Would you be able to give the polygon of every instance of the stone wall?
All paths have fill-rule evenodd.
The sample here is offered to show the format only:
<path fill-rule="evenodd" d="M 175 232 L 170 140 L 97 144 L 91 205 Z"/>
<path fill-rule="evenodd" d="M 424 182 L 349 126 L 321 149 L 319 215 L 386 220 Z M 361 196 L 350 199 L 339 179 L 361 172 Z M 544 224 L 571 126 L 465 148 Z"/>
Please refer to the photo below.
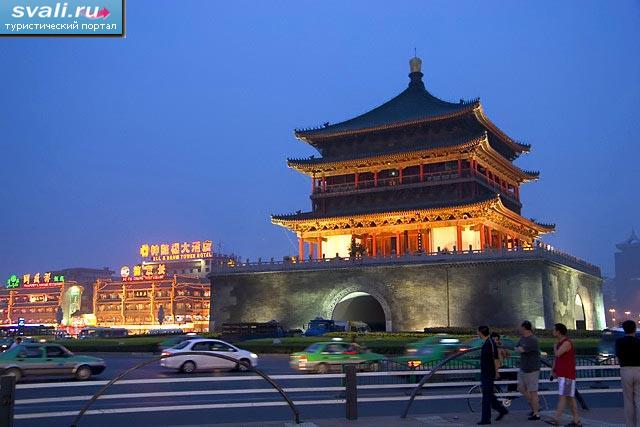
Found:
<path fill-rule="evenodd" d="M 290 271 L 231 273 L 214 273 L 210 276 L 212 283 L 212 329 L 218 329 L 223 322 L 264 322 L 275 319 L 288 328 L 300 328 L 318 315 L 330 319 L 337 303 L 351 292 L 365 292 L 376 298 L 383 308 L 388 330 L 400 331 L 421 330 L 426 327 L 443 326 L 459 326 L 472 327 L 481 324 L 505 327 L 515 326 L 527 318 L 538 328 L 549 327 L 560 320 L 570 328 L 575 328 L 575 294 L 580 294 L 585 306 L 587 329 L 600 329 L 604 327 L 604 311 L 601 289 L 601 278 L 558 264 L 542 260 L 506 260 L 479 263 L 473 262 L 377 265 Z"/>

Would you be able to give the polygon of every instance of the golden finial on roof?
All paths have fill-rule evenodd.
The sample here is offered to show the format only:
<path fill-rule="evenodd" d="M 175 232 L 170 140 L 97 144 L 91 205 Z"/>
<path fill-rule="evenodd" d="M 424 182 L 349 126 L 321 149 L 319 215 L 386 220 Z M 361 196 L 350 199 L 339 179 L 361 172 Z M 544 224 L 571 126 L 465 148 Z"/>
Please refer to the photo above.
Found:
<path fill-rule="evenodd" d="M 416 56 L 412 57 L 409 62 L 410 64 L 410 72 L 413 73 L 417 72 L 421 72 L 421 68 L 422 60 Z"/>

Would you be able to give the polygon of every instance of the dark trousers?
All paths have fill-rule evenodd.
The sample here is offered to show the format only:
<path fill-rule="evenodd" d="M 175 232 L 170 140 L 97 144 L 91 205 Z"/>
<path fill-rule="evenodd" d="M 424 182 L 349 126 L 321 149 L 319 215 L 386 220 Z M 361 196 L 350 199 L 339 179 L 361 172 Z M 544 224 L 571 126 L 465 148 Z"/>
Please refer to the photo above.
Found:
<path fill-rule="evenodd" d="M 497 411 L 500 413 L 504 413 L 508 412 L 502 404 L 495 395 L 494 384 L 494 379 L 482 378 L 481 380 L 482 402 L 482 413 L 481 422 L 491 422 L 491 408 Z"/>

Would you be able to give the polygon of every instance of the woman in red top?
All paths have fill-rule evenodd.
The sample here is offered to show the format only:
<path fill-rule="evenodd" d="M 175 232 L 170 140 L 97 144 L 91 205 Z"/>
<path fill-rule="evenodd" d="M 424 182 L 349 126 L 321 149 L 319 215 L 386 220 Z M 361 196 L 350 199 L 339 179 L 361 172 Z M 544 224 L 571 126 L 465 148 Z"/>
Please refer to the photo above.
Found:
<path fill-rule="evenodd" d="M 556 323 L 554 330 L 554 335 L 556 338 L 556 343 L 554 346 L 554 354 L 555 356 L 552 369 L 552 375 L 558 379 L 559 389 L 559 398 L 558 405 L 555 417 L 553 421 L 548 423 L 554 425 L 560 425 L 560 420 L 568 400 L 574 420 L 566 426 L 581 426 L 580 415 L 579 417 L 575 395 L 576 363 L 575 352 L 573 344 L 567 336 L 567 327 L 561 323 Z"/>

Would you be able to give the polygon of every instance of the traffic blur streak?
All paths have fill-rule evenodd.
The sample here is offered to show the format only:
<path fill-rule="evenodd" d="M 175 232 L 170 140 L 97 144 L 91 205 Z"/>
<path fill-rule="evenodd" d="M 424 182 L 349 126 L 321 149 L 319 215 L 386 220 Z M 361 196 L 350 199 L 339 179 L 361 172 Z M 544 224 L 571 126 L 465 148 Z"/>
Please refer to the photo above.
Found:
<path fill-rule="evenodd" d="M 173 357 L 186 356 L 200 356 L 204 355 L 212 357 L 219 358 L 242 365 L 246 369 L 256 373 L 272 385 L 280 394 L 290 407 L 294 415 L 294 420 L 296 424 L 300 423 L 299 411 L 291 400 L 282 388 L 266 374 L 243 360 L 238 360 L 232 357 L 216 353 L 190 352 L 172 353 L 164 353 L 161 355 L 140 363 L 128 369 L 110 381 L 102 388 L 97 392 L 93 396 L 82 408 L 71 424 L 73 427 L 77 427 L 81 418 L 93 403 L 108 389 L 115 383 L 132 372 L 149 364 Z"/>

